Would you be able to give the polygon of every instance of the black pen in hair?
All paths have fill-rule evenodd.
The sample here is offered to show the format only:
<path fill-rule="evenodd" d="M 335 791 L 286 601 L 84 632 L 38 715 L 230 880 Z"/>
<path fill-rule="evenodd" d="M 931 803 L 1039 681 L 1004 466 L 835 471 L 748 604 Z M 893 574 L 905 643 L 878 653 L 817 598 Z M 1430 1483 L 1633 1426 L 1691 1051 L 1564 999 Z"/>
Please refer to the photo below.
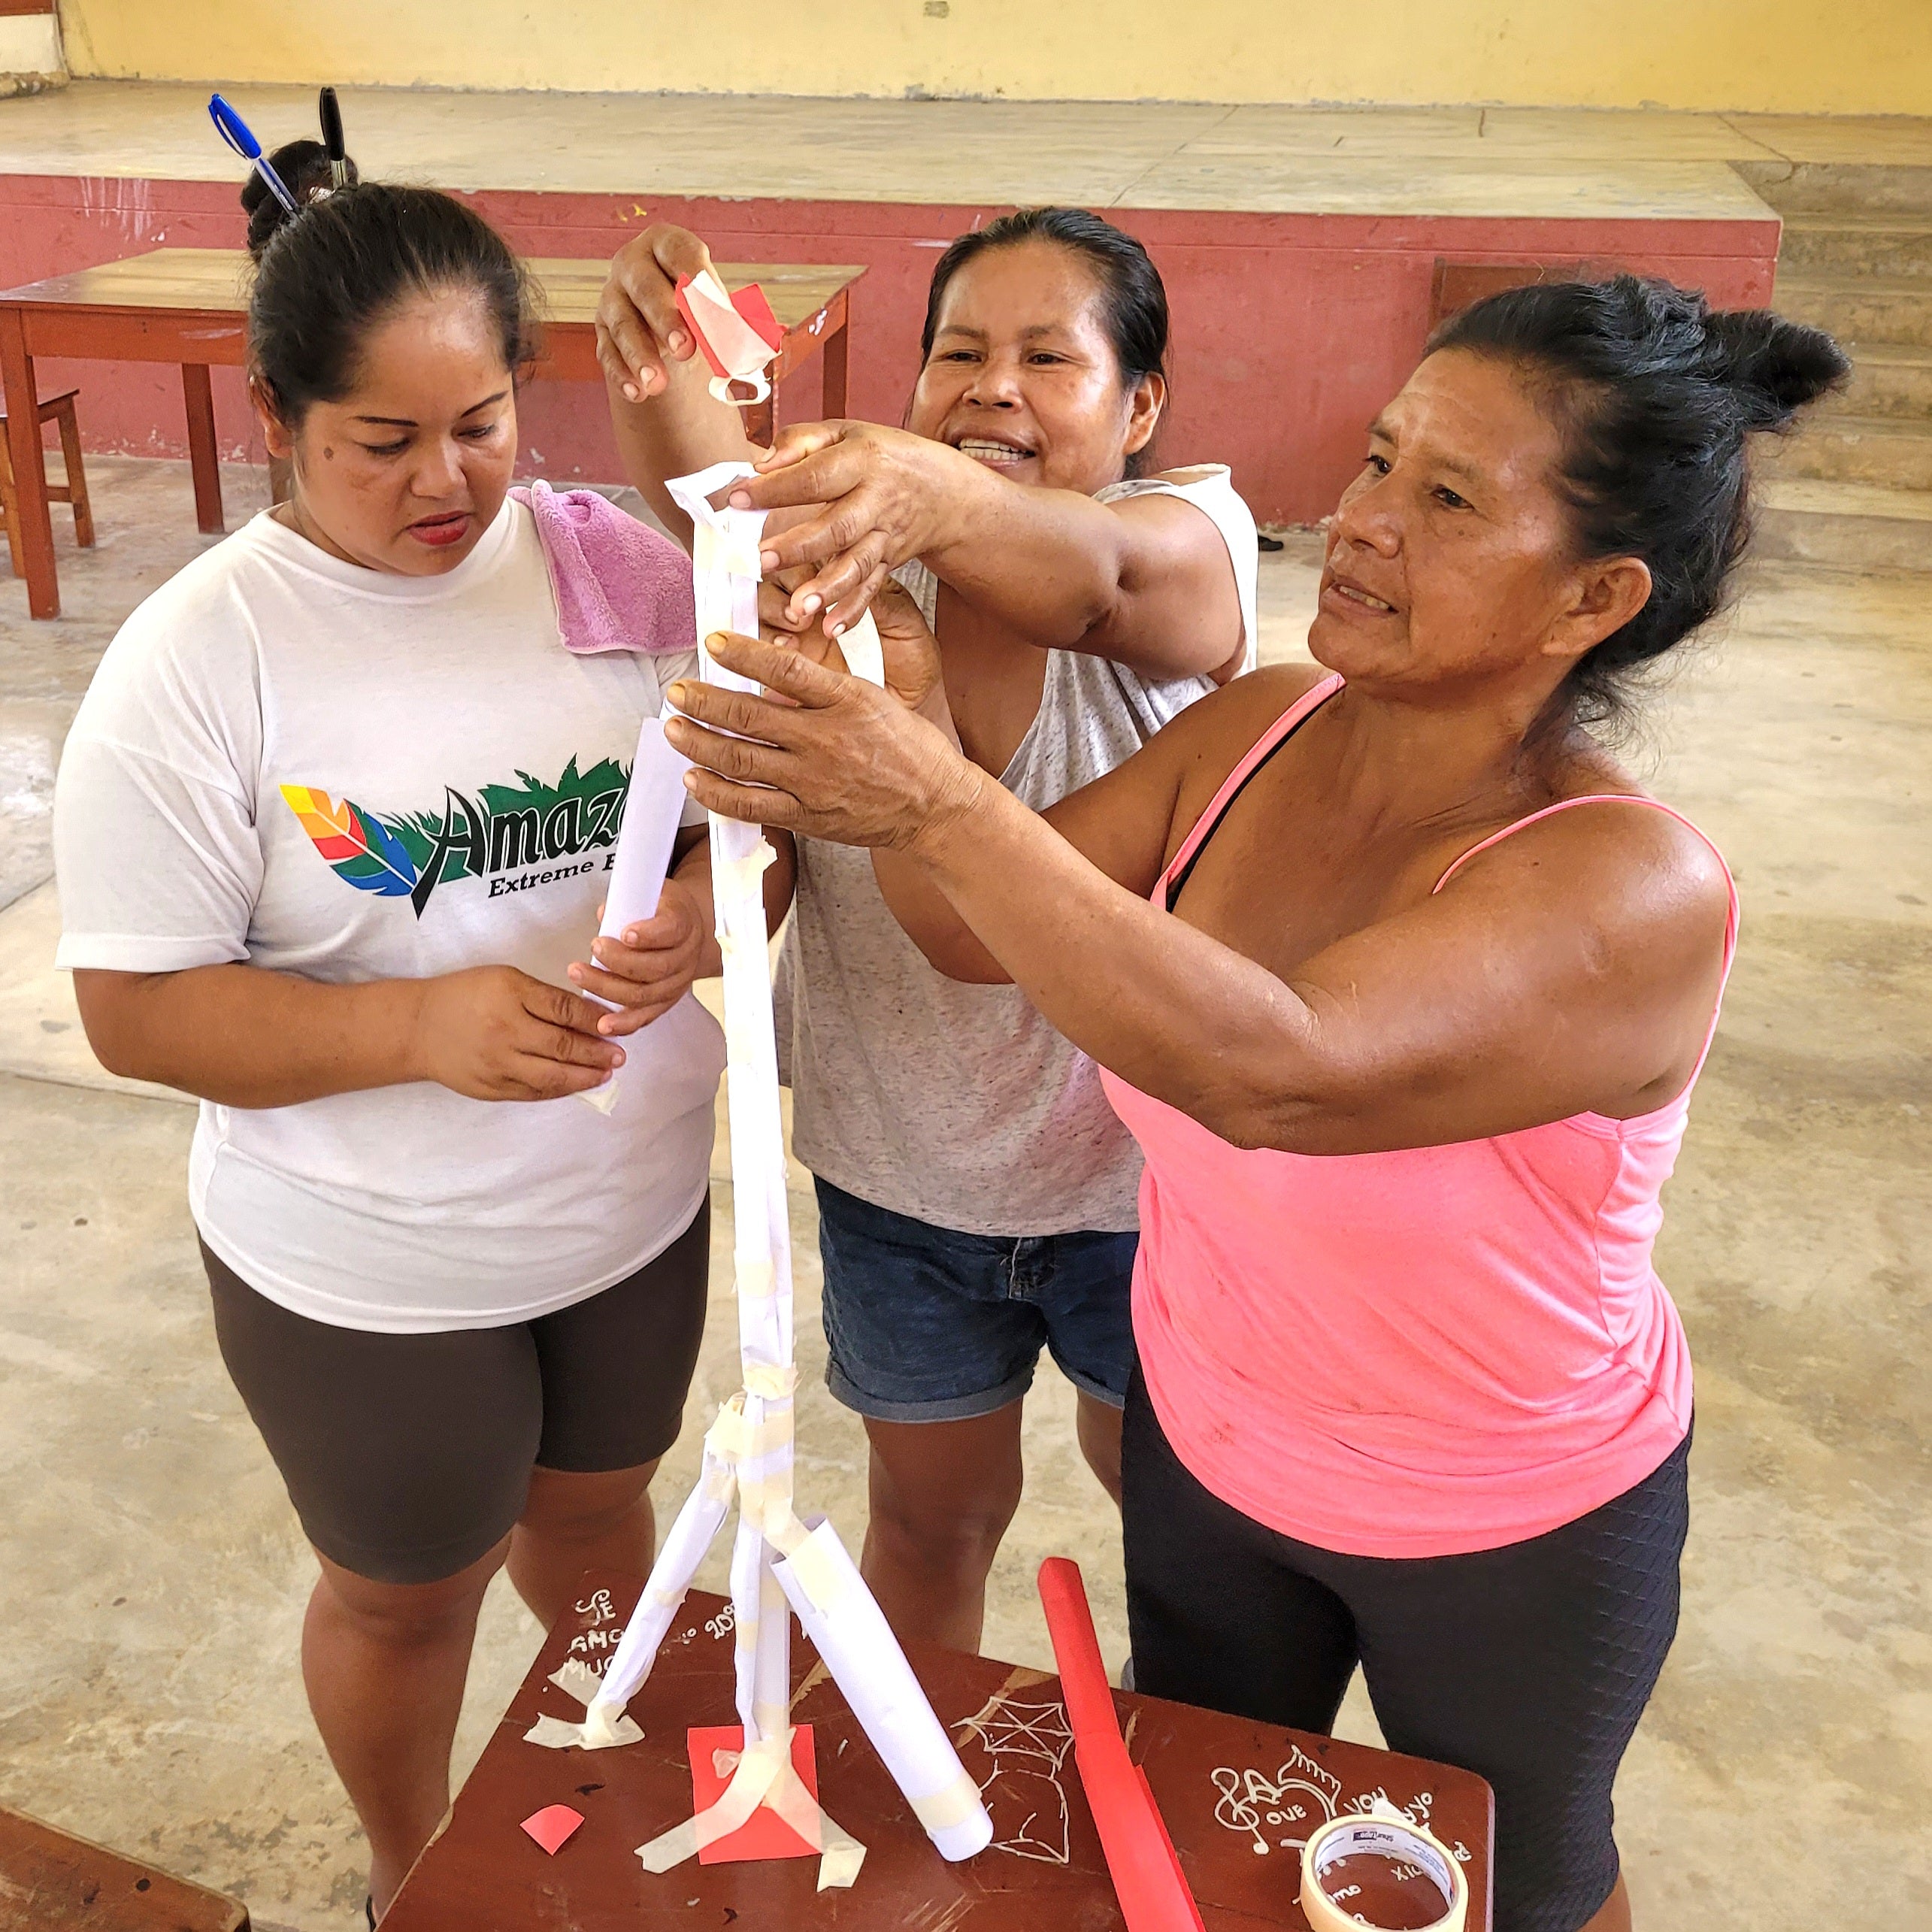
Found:
<path fill-rule="evenodd" d="M 323 143 L 331 171 L 332 189 L 338 190 L 348 184 L 348 166 L 342 119 L 336 91 L 332 86 L 323 86 L 319 92 L 319 114 Z"/>

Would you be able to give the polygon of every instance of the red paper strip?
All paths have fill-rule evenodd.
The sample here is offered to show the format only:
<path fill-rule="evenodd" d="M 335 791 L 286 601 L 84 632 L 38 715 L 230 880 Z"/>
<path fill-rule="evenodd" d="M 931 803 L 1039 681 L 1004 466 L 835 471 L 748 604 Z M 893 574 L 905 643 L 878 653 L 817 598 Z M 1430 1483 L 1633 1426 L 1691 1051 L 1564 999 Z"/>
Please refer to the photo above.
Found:
<path fill-rule="evenodd" d="M 699 1849 L 700 1864 L 818 1855 L 821 1848 L 805 1840 L 783 1819 L 762 1804 L 737 1831 Z M 743 1728 L 734 1725 L 690 1729 L 686 1745 L 692 1776 L 694 1813 L 701 1812 L 717 1800 L 728 1785 L 743 1744 Z M 816 1799 L 816 1758 L 811 1725 L 795 1727 L 791 1745 L 793 1767 L 807 1790 Z M 731 1761 L 720 1770 L 716 1753 L 731 1753 Z"/>
<path fill-rule="evenodd" d="M 544 1808 L 522 1821 L 521 1828 L 549 1855 L 553 1856 L 584 1822 L 583 1816 L 568 1806 L 558 1804 Z"/>
<path fill-rule="evenodd" d="M 1055 1558 L 1042 1563 L 1037 1585 L 1056 1658 L 1080 1776 L 1128 1932 L 1204 1932 L 1204 1923 L 1143 1773 L 1131 1761 L 1121 1734 L 1080 1570 L 1069 1559 Z"/>

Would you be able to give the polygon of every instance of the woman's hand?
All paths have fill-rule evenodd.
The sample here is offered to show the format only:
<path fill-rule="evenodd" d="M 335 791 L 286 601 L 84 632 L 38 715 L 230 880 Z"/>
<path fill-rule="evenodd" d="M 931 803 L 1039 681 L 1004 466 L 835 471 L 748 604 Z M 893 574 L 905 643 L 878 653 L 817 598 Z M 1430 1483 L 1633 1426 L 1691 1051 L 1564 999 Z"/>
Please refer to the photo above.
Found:
<path fill-rule="evenodd" d="M 942 666 L 937 642 L 916 602 L 901 586 L 887 579 L 873 601 L 871 610 L 881 643 L 885 687 L 909 710 L 940 722 Z M 796 651 L 817 664 L 844 674 L 849 668 L 838 638 L 828 636 L 823 625 L 791 612 L 788 588 L 769 579 L 760 586 L 759 610 L 762 640 Z M 787 573 L 802 578 L 808 572 Z"/>
<path fill-rule="evenodd" d="M 975 503 L 1001 486 L 980 465 L 941 443 L 871 422 L 841 421 L 794 426 L 779 433 L 769 451 L 754 459 L 761 474 L 733 487 L 728 500 L 733 507 L 772 510 L 815 505 L 813 515 L 763 538 L 761 557 L 768 576 L 804 565 L 812 567 L 791 592 L 789 610 L 800 622 L 818 616 L 834 637 L 858 619 L 895 567 L 957 539 Z"/>
<path fill-rule="evenodd" d="M 708 250 L 698 237 L 681 228 L 662 223 L 653 225 L 624 246 L 613 259 L 595 319 L 596 353 L 607 381 L 631 402 L 662 392 L 669 380 L 666 360 L 688 361 L 697 347 L 675 304 L 677 282 L 713 267 Z"/>
<path fill-rule="evenodd" d="M 598 937 L 590 948 L 595 964 L 576 962 L 568 969 L 572 982 L 586 992 L 621 1009 L 599 1019 L 597 1030 L 605 1037 L 623 1037 L 634 1032 L 675 1007 L 702 974 L 711 922 L 710 908 L 681 879 L 667 877 L 653 917 L 627 927 L 619 938 Z"/>
<path fill-rule="evenodd" d="M 907 849 L 937 837 L 972 810 L 983 783 L 993 783 L 962 756 L 937 727 L 909 710 L 896 695 L 820 664 L 799 650 L 719 633 L 706 641 L 718 663 L 760 682 L 773 695 L 754 695 L 692 680 L 680 681 L 668 695 L 678 715 L 665 714 L 666 739 L 698 768 L 686 774 L 686 786 L 701 803 L 722 815 L 846 844 Z"/>
<path fill-rule="evenodd" d="M 598 1087 L 625 1060 L 623 1049 L 599 1034 L 604 1010 L 577 993 L 548 984 L 510 966 L 488 966 L 460 971 L 420 981 L 413 1040 L 416 1074 L 471 1098 L 495 1101 L 543 1101 Z"/>

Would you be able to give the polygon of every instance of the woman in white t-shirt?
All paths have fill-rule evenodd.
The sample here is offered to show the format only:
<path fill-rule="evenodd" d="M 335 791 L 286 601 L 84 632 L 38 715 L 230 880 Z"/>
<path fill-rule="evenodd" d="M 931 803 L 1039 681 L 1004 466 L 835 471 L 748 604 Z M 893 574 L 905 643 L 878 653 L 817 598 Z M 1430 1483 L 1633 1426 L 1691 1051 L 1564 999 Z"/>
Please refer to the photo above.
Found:
<path fill-rule="evenodd" d="M 940 639 L 949 713 L 968 756 L 1039 810 L 1122 763 L 1174 715 L 1253 662 L 1257 555 L 1255 524 L 1222 466 L 1143 474 L 1166 397 L 1167 298 L 1141 244 L 1089 212 L 1051 207 L 1006 217 L 954 241 L 935 266 L 924 332 L 923 364 L 902 430 L 851 421 L 786 431 L 768 456 L 746 444 L 734 413 L 712 401 L 673 298 L 676 278 L 709 265 L 702 243 L 680 229 L 649 230 L 616 257 L 598 316 L 616 427 L 629 472 L 674 530 L 683 527 L 662 480 L 725 456 L 756 459 L 765 474 L 731 500 L 777 509 L 766 545 L 768 622 L 836 634 L 893 576 Z M 872 1453 L 865 1574 L 900 1634 L 977 1648 L 988 1573 L 1022 1491 L 1021 1407 L 1043 1345 L 1077 1387 L 1079 1440 L 1091 1467 L 1118 1500 L 1121 1410 L 1134 1361 L 1130 1305 L 1140 1157 L 1102 1093 L 1097 1070 L 1011 989 L 957 985 L 933 971 L 886 909 L 865 852 L 807 840 L 796 848 L 796 905 L 779 983 L 780 1055 L 795 1097 L 795 1151 L 817 1179 L 831 1389 L 865 1419 Z"/>
<path fill-rule="evenodd" d="M 317 1723 L 370 1838 L 373 1905 L 384 1905 L 447 1807 L 449 1756 L 480 1597 L 501 1565 L 547 1625 L 566 1611 L 586 1566 L 646 1569 L 655 1540 L 647 1485 L 677 1432 L 707 1299 L 708 1170 L 722 1037 L 688 989 L 716 964 L 706 846 L 692 829 L 655 919 L 592 947 L 631 753 L 666 681 L 695 662 L 668 596 L 650 654 L 571 655 L 531 505 L 508 494 L 516 450 L 516 380 L 531 353 L 525 279 L 509 248 L 473 211 L 430 190 L 363 184 L 304 204 L 265 250 L 250 309 L 251 389 L 271 450 L 292 461 L 294 495 L 192 563 L 135 611 L 105 654 L 65 749 L 55 810 L 62 943 L 90 1041 L 109 1068 L 201 1097 L 189 1176 L 224 1358 L 284 1478 L 322 1567 L 304 1628 L 304 1670 Z M 660 539 L 665 571 L 689 605 L 689 562 Z M 574 1099 L 620 1073 L 610 1113 Z"/>

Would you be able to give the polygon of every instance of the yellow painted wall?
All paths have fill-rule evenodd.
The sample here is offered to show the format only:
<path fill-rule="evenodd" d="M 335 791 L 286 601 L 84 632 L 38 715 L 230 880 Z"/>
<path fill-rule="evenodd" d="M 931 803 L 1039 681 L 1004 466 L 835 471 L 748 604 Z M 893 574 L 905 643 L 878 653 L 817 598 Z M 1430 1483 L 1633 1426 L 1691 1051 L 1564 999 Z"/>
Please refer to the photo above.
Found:
<path fill-rule="evenodd" d="M 75 74 L 111 77 L 538 89 L 1049 98 L 1519 104 L 1932 115 L 1932 0 L 60 0 L 68 59 Z"/>

